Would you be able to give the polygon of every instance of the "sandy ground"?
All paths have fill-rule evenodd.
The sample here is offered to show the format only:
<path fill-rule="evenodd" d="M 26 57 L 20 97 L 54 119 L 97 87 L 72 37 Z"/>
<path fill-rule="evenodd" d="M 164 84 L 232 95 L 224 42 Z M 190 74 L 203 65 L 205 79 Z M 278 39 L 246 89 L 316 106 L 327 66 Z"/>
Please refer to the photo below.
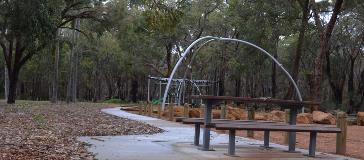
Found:
<path fill-rule="evenodd" d="M 364 159 L 364 126 L 348 126 L 347 145 L 347 154 L 345 155 L 356 158 Z M 336 151 L 336 134 L 319 133 L 317 139 L 317 150 L 321 152 L 331 153 L 335 153 Z M 308 149 L 309 139 L 309 133 L 297 133 L 297 147 L 300 148 Z M 274 143 L 283 144 L 283 132 L 271 132 L 270 141 Z M 256 139 L 263 140 L 263 132 L 255 132 L 254 138 Z M 239 131 L 236 135 L 246 137 L 246 131 Z"/>

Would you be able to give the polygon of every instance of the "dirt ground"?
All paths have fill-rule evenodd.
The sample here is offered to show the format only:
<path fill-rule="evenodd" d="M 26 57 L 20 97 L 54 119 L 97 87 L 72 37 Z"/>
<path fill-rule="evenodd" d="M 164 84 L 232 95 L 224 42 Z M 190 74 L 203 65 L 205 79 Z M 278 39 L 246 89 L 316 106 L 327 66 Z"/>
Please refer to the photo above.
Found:
<path fill-rule="evenodd" d="M 4 101 L 0 101 L 0 160 L 23 160 L 44 159 L 61 160 L 78 159 L 94 159 L 94 156 L 85 149 L 88 144 L 77 141 L 77 136 L 100 136 L 119 135 L 142 134 L 154 134 L 162 131 L 161 129 L 139 122 L 110 115 L 100 112 L 101 109 L 107 107 L 117 107 L 114 105 L 96 103 L 91 103 L 61 104 L 53 105 L 48 102 L 17 101 L 15 105 L 7 105 Z"/>
<path fill-rule="evenodd" d="M 354 157 L 355 158 L 364 159 L 364 126 L 348 126 L 347 141 L 347 152 L 346 156 Z M 317 151 L 328 153 L 336 153 L 336 134 L 328 133 L 318 133 L 317 142 Z M 309 143 L 309 133 L 297 133 L 297 143 L 296 147 L 301 148 L 308 149 Z M 283 132 L 271 132 L 270 137 L 270 141 L 274 143 L 283 144 Z M 263 140 L 263 132 L 255 131 L 254 135 L 254 139 Z M 237 134 L 238 136 L 247 137 L 246 131 L 238 131 Z M 161 118 L 165 120 L 169 120 L 166 116 Z M 129 111 L 133 113 L 138 114 L 138 111 Z M 224 131 L 218 131 L 218 133 L 224 133 Z M 153 115 L 154 118 L 158 115 Z"/>
<path fill-rule="evenodd" d="M 348 126 L 347 145 L 347 154 L 345 155 L 356 158 L 364 159 L 364 126 Z M 328 153 L 332 153 L 335 154 L 336 150 L 336 134 L 326 133 L 319 133 L 317 139 L 317 151 Z M 309 133 L 297 133 L 297 143 L 296 147 L 301 148 L 308 149 L 309 139 Z M 270 137 L 270 142 L 281 144 L 283 144 L 283 132 L 271 132 Z M 254 139 L 263 140 L 263 132 L 254 131 Z M 237 134 L 238 136 L 247 137 L 247 132 L 245 131 L 238 131 Z M 219 133 L 223 133 L 220 130 Z"/>

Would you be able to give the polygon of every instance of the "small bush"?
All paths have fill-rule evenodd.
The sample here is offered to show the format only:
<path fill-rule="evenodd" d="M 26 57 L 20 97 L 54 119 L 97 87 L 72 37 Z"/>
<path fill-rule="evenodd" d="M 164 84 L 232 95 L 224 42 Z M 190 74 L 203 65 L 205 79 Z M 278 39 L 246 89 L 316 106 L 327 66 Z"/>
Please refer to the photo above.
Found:
<path fill-rule="evenodd" d="M 122 104 L 129 103 L 125 100 L 113 98 L 111 99 L 105 100 L 104 103 L 120 104 Z"/>
<path fill-rule="evenodd" d="M 162 102 L 162 100 L 160 99 L 153 99 L 152 101 L 152 105 L 160 105 Z"/>

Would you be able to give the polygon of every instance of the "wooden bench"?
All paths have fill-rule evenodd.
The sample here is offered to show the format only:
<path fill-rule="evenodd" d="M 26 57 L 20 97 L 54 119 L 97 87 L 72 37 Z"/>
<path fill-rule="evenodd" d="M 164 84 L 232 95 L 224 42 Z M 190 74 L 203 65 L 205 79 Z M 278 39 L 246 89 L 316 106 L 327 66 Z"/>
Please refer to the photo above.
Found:
<path fill-rule="evenodd" d="M 240 97 L 222 96 L 200 95 L 195 96 L 191 96 L 192 99 L 200 99 L 204 101 L 204 114 L 204 124 L 210 124 L 212 115 L 212 110 L 213 106 L 219 104 L 223 102 L 232 102 L 232 101 L 236 102 L 260 104 L 273 104 L 278 105 L 284 108 L 290 108 L 289 117 L 289 125 L 296 125 L 297 116 L 298 110 L 305 106 L 316 105 L 321 104 L 317 102 L 305 101 L 285 100 L 266 98 L 262 98 Z M 203 134 L 203 141 L 202 150 L 206 151 L 210 151 L 210 128 L 205 127 Z M 294 152 L 296 144 L 296 132 L 288 132 L 288 147 L 290 152 Z"/>
<path fill-rule="evenodd" d="M 236 123 L 234 124 L 224 123 L 220 123 L 215 125 L 216 130 L 229 130 L 229 140 L 228 155 L 232 155 L 231 156 L 235 155 L 235 136 L 236 130 L 247 130 L 264 131 L 264 145 L 265 147 L 269 147 L 269 132 L 272 131 L 298 132 L 310 132 L 309 152 L 308 156 L 313 157 L 315 157 L 316 143 L 317 132 L 318 133 L 340 133 L 341 131 L 340 129 L 335 127 L 324 125 L 274 125 L 267 123 L 261 123 L 258 125 L 251 123 L 253 124 L 240 124 Z"/>
<path fill-rule="evenodd" d="M 250 124 L 255 124 L 255 125 L 263 123 L 271 123 L 275 125 L 287 125 L 286 123 L 282 123 L 271 121 L 262 121 L 244 120 L 239 120 L 221 119 L 213 119 L 211 123 L 204 127 L 211 128 L 215 128 L 215 125 L 218 124 L 237 124 L 241 125 Z M 194 145 L 199 146 L 200 132 L 201 125 L 204 125 L 204 119 L 200 118 L 185 118 L 181 120 L 183 124 L 193 124 L 195 125 L 194 144 Z"/>
<path fill-rule="evenodd" d="M 177 122 L 181 122 L 185 119 L 189 119 L 186 117 L 175 117 L 175 121 Z M 198 119 L 203 119 L 201 118 L 195 118 Z"/>

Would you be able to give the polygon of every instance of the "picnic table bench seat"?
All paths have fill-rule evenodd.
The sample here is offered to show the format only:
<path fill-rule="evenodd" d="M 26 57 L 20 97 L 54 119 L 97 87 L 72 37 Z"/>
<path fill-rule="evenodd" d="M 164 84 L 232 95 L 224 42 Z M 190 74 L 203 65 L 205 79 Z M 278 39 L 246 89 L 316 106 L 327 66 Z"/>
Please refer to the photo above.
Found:
<path fill-rule="evenodd" d="M 263 147 L 269 148 L 269 141 L 270 131 L 274 131 L 297 132 L 310 132 L 309 156 L 314 157 L 315 155 L 316 143 L 316 139 L 317 133 L 339 133 L 342 131 L 335 126 L 329 125 L 305 124 L 295 125 L 291 125 L 287 123 L 271 121 L 265 121 L 243 120 L 218 119 L 213 119 L 209 124 L 204 127 L 209 128 L 215 128 L 218 130 L 229 130 L 229 144 L 228 155 L 235 155 L 235 134 L 236 130 L 245 130 L 264 131 L 264 143 Z M 194 144 L 199 146 L 200 129 L 203 124 L 204 126 L 204 118 L 184 118 L 180 120 L 184 124 L 194 124 L 195 126 Z"/>
<path fill-rule="evenodd" d="M 270 123 L 276 125 L 288 125 L 285 123 L 270 121 L 263 121 L 245 120 L 239 120 L 221 119 L 213 119 L 209 124 L 204 127 L 207 128 L 215 128 L 215 125 L 218 124 L 242 124 L 240 125 L 249 124 L 255 124 L 266 123 Z M 185 118 L 181 120 L 183 124 L 194 124 L 195 126 L 194 145 L 199 146 L 200 132 L 201 125 L 204 125 L 204 119 L 202 118 Z"/>
<path fill-rule="evenodd" d="M 266 98 L 235 97 L 225 96 L 198 95 L 196 96 L 191 96 L 192 99 L 199 99 L 203 100 L 206 105 L 204 107 L 204 119 L 191 119 L 185 118 L 181 121 L 186 124 L 195 124 L 195 145 L 199 145 L 199 138 L 200 126 L 204 124 L 203 140 L 203 144 L 201 150 L 208 151 L 210 150 L 210 128 L 215 128 L 217 127 L 221 130 L 229 130 L 229 147 L 229 154 L 234 156 L 235 152 L 235 130 L 257 130 L 264 131 L 264 147 L 269 147 L 269 131 L 283 131 L 288 132 L 288 152 L 295 152 L 296 140 L 296 132 L 310 132 L 310 137 L 309 156 L 315 156 L 316 140 L 317 133 L 341 133 L 340 129 L 335 127 L 329 126 L 303 125 L 296 125 L 298 109 L 302 109 L 302 107 L 309 105 L 319 105 L 319 102 L 303 101 L 285 100 Z M 283 108 L 289 108 L 290 110 L 288 123 L 282 123 L 267 121 L 269 122 L 251 121 L 242 121 L 238 122 L 229 120 L 216 120 L 212 119 L 212 110 L 213 106 L 219 104 L 223 102 L 228 102 L 229 103 L 233 101 L 238 102 L 260 104 L 271 104 L 278 105 Z"/>
<path fill-rule="evenodd" d="M 327 125 L 288 125 L 290 124 L 284 125 L 274 125 L 267 123 L 261 123 L 258 125 L 251 123 L 253 124 L 241 124 L 237 123 L 233 124 L 225 123 L 220 123 L 215 125 L 216 130 L 229 130 L 229 140 L 228 155 L 235 155 L 235 136 L 236 130 L 245 130 L 264 131 L 264 147 L 269 147 L 269 132 L 272 131 L 298 132 L 309 132 L 310 134 L 309 148 L 309 152 L 308 156 L 313 157 L 315 157 L 316 143 L 317 132 L 318 133 L 340 133 L 341 131 L 339 128 Z"/>

